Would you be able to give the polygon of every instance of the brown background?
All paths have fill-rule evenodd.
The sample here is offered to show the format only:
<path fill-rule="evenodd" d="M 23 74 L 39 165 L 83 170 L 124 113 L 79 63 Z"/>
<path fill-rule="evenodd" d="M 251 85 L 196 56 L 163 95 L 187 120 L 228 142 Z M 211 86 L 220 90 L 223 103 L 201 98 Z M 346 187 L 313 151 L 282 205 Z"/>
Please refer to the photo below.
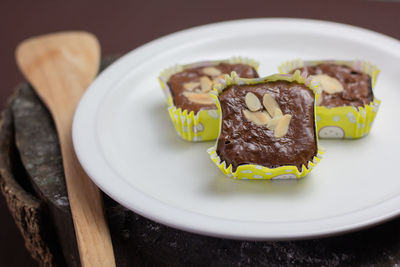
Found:
<path fill-rule="evenodd" d="M 160 36 L 190 27 L 213 22 L 243 18 L 262 17 L 287 17 L 310 18 L 335 21 L 359 26 L 380 32 L 391 36 L 400 39 L 400 1 L 325 1 L 321 0 L 305 1 L 245 1 L 209 0 L 193 1 L 189 0 L 157 1 L 150 0 L 136 1 L 113 1 L 101 0 L 97 1 L 37 0 L 0 0 L 0 106 L 3 106 L 7 98 L 18 83 L 23 80 L 14 62 L 14 50 L 17 43 L 28 37 L 45 33 L 64 30 L 87 30 L 97 35 L 102 46 L 102 51 L 104 55 L 124 53 Z M 4 202 L 4 198 L 0 196 L 0 266 L 36 266 L 24 248 L 22 239 L 14 225 Z"/>

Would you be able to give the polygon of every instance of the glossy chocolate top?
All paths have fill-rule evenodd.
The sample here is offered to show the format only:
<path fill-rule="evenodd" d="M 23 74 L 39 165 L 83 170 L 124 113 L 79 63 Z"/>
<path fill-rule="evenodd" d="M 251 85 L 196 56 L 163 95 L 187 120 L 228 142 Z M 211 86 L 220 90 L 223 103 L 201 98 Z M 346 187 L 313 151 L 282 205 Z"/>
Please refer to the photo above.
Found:
<path fill-rule="evenodd" d="M 371 77 L 365 73 L 353 70 L 351 67 L 345 65 L 341 65 L 330 63 L 325 63 L 314 66 L 307 66 L 299 69 L 302 71 L 306 70 L 309 75 L 325 74 L 338 80 L 342 85 L 344 90 L 341 92 L 333 94 L 329 94 L 325 92 L 321 93 L 322 100 L 319 104 L 320 106 L 333 107 L 347 106 L 360 107 L 370 104 L 373 99 Z"/>
<path fill-rule="evenodd" d="M 234 172 L 239 165 L 248 164 L 256 164 L 271 168 L 287 165 L 293 165 L 301 169 L 302 164 L 306 165 L 317 153 L 317 147 L 315 131 L 314 114 L 314 93 L 304 85 L 282 81 L 268 83 L 255 85 L 244 85 L 240 86 L 236 85 L 224 90 L 219 97 L 221 105 L 222 115 L 222 127 L 220 136 L 217 145 L 217 152 L 222 161 L 226 162 L 228 167 L 232 163 Z M 283 113 L 292 115 L 287 134 L 283 137 L 279 138 L 274 138 L 274 133 L 265 126 L 259 126 L 254 123 L 247 120 L 244 116 L 242 110 L 246 109 L 245 96 L 249 92 L 254 93 L 262 103 L 263 96 L 267 93 L 274 97 Z"/>
<path fill-rule="evenodd" d="M 172 75 L 168 81 L 168 85 L 170 88 L 174 103 L 174 105 L 183 110 L 186 109 L 189 111 L 193 111 L 196 113 L 201 110 L 206 109 L 217 109 L 215 104 L 200 104 L 192 102 L 183 94 L 185 90 L 183 86 L 185 83 L 194 82 L 199 82 L 202 76 L 207 76 L 212 80 L 218 76 L 213 76 L 204 74 L 203 71 L 204 67 L 196 67 L 194 68 L 186 69 L 183 71 Z M 257 78 L 258 74 L 256 70 L 252 67 L 248 65 L 244 64 L 235 64 L 221 63 L 213 67 L 220 70 L 221 74 L 229 74 L 234 70 L 240 77 L 247 78 Z"/>

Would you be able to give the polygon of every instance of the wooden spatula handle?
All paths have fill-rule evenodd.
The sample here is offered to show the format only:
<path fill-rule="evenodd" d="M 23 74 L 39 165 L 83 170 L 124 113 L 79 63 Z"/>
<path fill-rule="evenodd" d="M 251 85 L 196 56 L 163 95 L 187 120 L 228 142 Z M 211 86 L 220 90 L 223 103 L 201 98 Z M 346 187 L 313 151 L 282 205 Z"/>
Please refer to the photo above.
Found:
<path fill-rule="evenodd" d="M 108 227 L 106 223 L 100 191 L 83 170 L 76 156 L 72 143 L 72 139 L 70 131 L 63 133 L 59 132 L 65 176 L 69 178 L 65 180 L 68 188 L 68 194 L 75 228 L 81 263 L 83 267 L 91 266 L 96 267 L 111 267 L 115 265 L 113 250 Z"/>
<path fill-rule="evenodd" d="M 115 267 L 115 260 L 109 230 L 105 219 L 101 195 L 98 189 L 86 174 L 79 163 L 72 144 L 72 127 L 73 115 L 81 97 L 94 78 L 98 70 L 100 58 L 100 46 L 96 37 L 86 32 L 62 32 L 32 38 L 24 41 L 17 47 L 16 54 L 17 63 L 25 76 L 48 107 L 54 118 L 60 141 L 68 193 L 82 267 Z"/>

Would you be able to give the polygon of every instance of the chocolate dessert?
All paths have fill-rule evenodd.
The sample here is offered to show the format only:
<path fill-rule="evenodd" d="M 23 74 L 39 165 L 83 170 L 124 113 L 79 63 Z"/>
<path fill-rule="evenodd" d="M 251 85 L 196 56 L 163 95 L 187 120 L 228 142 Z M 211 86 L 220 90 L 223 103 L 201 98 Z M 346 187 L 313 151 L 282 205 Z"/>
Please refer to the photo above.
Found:
<path fill-rule="evenodd" d="M 216 109 L 216 107 L 212 100 L 208 95 L 208 93 L 212 88 L 212 83 L 223 77 L 225 74 L 229 74 L 234 70 L 240 77 L 247 78 L 258 78 L 258 73 L 252 66 L 244 64 L 237 64 L 221 63 L 214 66 L 205 66 L 189 68 L 182 71 L 171 76 L 167 82 L 172 94 L 174 104 L 177 108 L 181 108 L 183 110 L 193 111 L 196 113 L 201 110 Z"/>
<path fill-rule="evenodd" d="M 302 71 L 306 71 L 309 75 L 318 76 L 324 79 L 323 75 L 326 75 L 339 81 L 339 89 L 332 92 L 324 89 L 317 105 L 328 107 L 328 108 L 344 106 L 362 107 L 371 103 L 374 97 L 373 95 L 372 88 L 371 77 L 365 73 L 355 70 L 348 66 L 331 63 L 323 63 L 313 66 L 306 66 L 298 69 Z M 331 80 L 330 82 L 336 82 Z"/>
<path fill-rule="evenodd" d="M 219 96 L 222 115 L 222 123 L 221 132 L 217 144 L 217 153 L 221 160 L 226 162 L 226 166 L 232 165 L 233 173 L 239 165 L 248 164 L 255 164 L 270 168 L 274 168 L 288 165 L 297 166 L 299 170 L 317 155 L 317 141 L 315 132 L 314 111 L 314 93 L 304 85 L 296 82 L 277 81 L 251 85 L 233 85 L 225 89 Z"/>

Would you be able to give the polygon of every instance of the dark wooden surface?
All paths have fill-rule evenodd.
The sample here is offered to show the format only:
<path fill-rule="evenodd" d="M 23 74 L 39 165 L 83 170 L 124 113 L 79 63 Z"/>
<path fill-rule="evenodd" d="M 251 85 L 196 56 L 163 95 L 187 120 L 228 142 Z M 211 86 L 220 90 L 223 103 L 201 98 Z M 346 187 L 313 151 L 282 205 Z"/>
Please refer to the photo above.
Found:
<path fill-rule="evenodd" d="M 182 231 L 153 222 L 128 210 L 104 195 L 104 205 L 109 226 L 118 267 L 145 266 L 297 266 L 301 265 L 338 266 L 394 266 L 400 262 L 400 217 L 368 229 L 328 238 L 297 241 L 269 242 L 240 241 L 209 237 Z M 61 157 L 58 140 L 51 116 L 28 84 L 21 84 L 18 89 L 9 108 L 4 111 L 3 122 L 0 134 L 0 187 L 8 200 L 18 225 L 24 236 L 32 255 L 45 266 L 63 266 L 80 267 L 76 253 L 76 244 L 73 239 L 74 233 L 72 226 L 68 202 L 66 196 L 63 170 L 59 161 Z"/>
<path fill-rule="evenodd" d="M 33 260 L 26 250 L 24 246 L 24 241 L 17 228 L 7 208 L 4 197 L 0 193 L 0 225 L 1 229 L 0 234 L 0 266 L 38 266 Z"/>
<path fill-rule="evenodd" d="M 323 1 L 319 0 L 305 1 L 225 1 L 213 1 L 209 0 L 197 1 L 174 0 L 170 1 L 130 1 L 126 0 L 116 1 L 99 0 L 75 1 L 46 0 L 40 1 L 21 0 L 17 1 L 9 0 L 0 0 L 0 71 L 1 75 L 0 100 L 0 105 L 3 105 L 15 86 L 22 80 L 14 61 L 14 50 L 17 43 L 28 37 L 45 33 L 63 30 L 85 30 L 90 31 L 97 35 L 101 43 L 104 54 L 117 54 L 126 52 L 160 36 L 182 29 L 207 23 L 233 19 L 256 17 L 293 17 L 323 19 L 356 25 L 384 33 L 393 37 L 400 39 L 400 4 L 396 1 Z M 0 266 L 35 266 L 24 248 L 22 240 L 5 207 L 4 199 L 0 196 Z"/>
<path fill-rule="evenodd" d="M 380 225 L 364 230 L 328 238 L 297 241 L 269 242 L 240 241 L 209 237 L 182 231 L 153 222 L 128 210 L 104 195 L 104 205 L 109 226 L 118 267 L 145 266 L 297 266 L 301 265 L 338 266 L 394 266 L 400 262 L 400 240 L 399 235 L 400 217 Z M 0 135 L 0 187 L 7 198 L 16 220 L 32 254 L 44 266 L 63 266 L 80 267 L 76 251 L 76 244 L 73 239 L 74 235 L 66 193 L 62 166 L 59 161 L 61 157 L 58 140 L 51 116 L 28 84 L 20 84 L 10 107 L 5 110 Z"/>

